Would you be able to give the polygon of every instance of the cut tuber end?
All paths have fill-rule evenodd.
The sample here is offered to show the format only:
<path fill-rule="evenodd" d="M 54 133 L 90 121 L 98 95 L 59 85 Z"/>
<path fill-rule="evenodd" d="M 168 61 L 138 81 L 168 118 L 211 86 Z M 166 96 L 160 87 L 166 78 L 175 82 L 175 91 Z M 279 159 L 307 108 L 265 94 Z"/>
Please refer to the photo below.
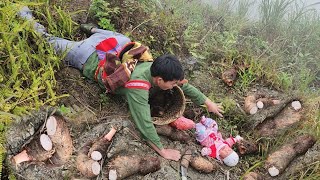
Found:
<path fill-rule="evenodd" d="M 268 169 L 269 174 L 273 177 L 279 175 L 279 170 L 275 167 L 273 166 Z"/>
<path fill-rule="evenodd" d="M 28 155 L 26 150 L 23 150 L 23 151 L 13 157 L 13 161 L 15 164 L 16 165 L 17 165 L 23 162 L 27 161 L 31 161 L 33 159 Z"/>
<path fill-rule="evenodd" d="M 101 169 L 100 164 L 98 162 L 94 162 L 94 164 L 93 162 L 91 168 L 94 175 L 98 175 L 100 173 Z"/>
<path fill-rule="evenodd" d="M 302 106 L 300 102 L 298 101 L 293 101 L 291 104 L 291 105 L 293 108 L 293 109 L 297 111 L 298 110 L 302 108 Z"/>
<path fill-rule="evenodd" d="M 116 170 L 110 170 L 109 173 L 108 178 L 109 176 L 109 180 L 117 180 L 117 174 Z"/>
<path fill-rule="evenodd" d="M 273 104 L 276 105 L 281 103 L 281 101 L 279 100 L 272 100 Z"/>
<path fill-rule="evenodd" d="M 104 136 L 104 137 L 107 141 L 111 141 L 112 137 L 115 135 L 116 131 L 116 129 L 112 127 L 112 128 L 109 133 Z"/>
<path fill-rule="evenodd" d="M 49 136 L 45 134 L 41 134 L 40 139 L 41 146 L 47 151 L 53 150 L 52 149 L 52 142 Z"/>
<path fill-rule="evenodd" d="M 94 161 L 98 161 L 102 159 L 102 154 L 98 151 L 93 151 L 91 154 L 91 159 L 96 160 Z"/>
<path fill-rule="evenodd" d="M 57 121 L 55 117 L 54 116 L 50 116 L 47 120 L 46 126 L 47 130 L 47 134 L 50 135 L 54 135 L 56 131 L 57 127 Z"/>
<path fill-rule="evenodd" d="M 254 95 L 250 95 L 245 98 L 244 107 L 245 112 L 251 114 L 251 115 L 256 113 L 258 110 L 256 99 Z"/>
<path fill-rule="evenodd" d="M 256 104 L 259 109 L 261 109 L 265 106 L 264 105 L 262 101 L 258 101 Z"/>
<path fill-rule="evenodd" d="M 249 112 L 251 115 L 256 114 L 258 110 L 258 107 L 254 106 L 256 107 L 252 107 Z"/>

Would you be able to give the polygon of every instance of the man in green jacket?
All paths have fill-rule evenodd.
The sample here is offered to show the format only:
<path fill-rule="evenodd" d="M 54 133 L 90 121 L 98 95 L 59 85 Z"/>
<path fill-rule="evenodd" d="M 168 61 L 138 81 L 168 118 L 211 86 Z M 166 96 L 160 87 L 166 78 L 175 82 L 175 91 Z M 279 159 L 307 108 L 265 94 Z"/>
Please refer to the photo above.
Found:
<path fill-rule="evenodd" d="M 149 88 L 157 86 L 163 90 L 171 89 L 175 86 L 180 85 L 185 95 L 191 98 L 192 101 L 198 105 L 205 104 L 209 112 L 213 112 L 222 118 L 222 111 L 219 107 L 196 88 L 188 83 L 180 84 L 184 78 L 183 69 L 178 59 L 172 55 L 163 55 L 153 60 L 148 48 L 137 42 L 133 42 L 127 37 L 121 34 L 96 28 L 86 25 L 80 27 L 93 34 L 88 38 L 77 42 L 55 37 L 47 33 L 44 27 L 33 19 L 31 11 L 28 7 L 24 7 L 19 11 L 19 16 L 29 21 L 36 31 L 44 36 L 53 46 L 57 53 L 67 52 L 65 62 L 71 66 L 76 68 L 83 72 L 84 76 L 90 79 L 98 82 L 100 86 L 108 92 L 122 95 L 127 99 L 131 115 L 136 126 L 142 135 L 156 152 L 166 159 L 178 161 L 181 155 L 179 150 L 164 148 L 157 133 L 151 117 L 149 101 Z"/>
<path fill-rule="evenodd" d="M 178 161 L 180 158 L 180 152 L 176 150 L 170 149 L 164 149 L 157 134 L 154 126 L 152 122 L 150 111 L 150 106 L 148 103 L 149 91 L 142 89 L 138 89 L 121 87 L 115 92 L 125 96 L 128 101 L 130 111 L 134 121 L 137 127 L 141 133 L 148 141 L 152 148 L 160 154 L 164 158 L 173 160 Z M 163 55 L 157 58 L 156 58 L 154 62 L 145 62 L 138 64 L 136 68 L 133 72 L 130 78 L 129 82 L 133 80 L 141 80 L 149 82 L 151 86 L 157 86 L 164 90 L 171 89 L 178 84 L 183 78 L 183 71 L 180 63 L 176 57 L 172 55 Z M 210 112 L 214 112 L 220 116 L 222 116 L 220 113 L 221 111 L 216 104 L 209 100 L 206 96 L 193 86 L 188 83 L 181 85 L 181 89 L 183 90 L 184 94 L 190 97 L 194 103 L 199 104 L 197 105 L 205 104 Z"/>

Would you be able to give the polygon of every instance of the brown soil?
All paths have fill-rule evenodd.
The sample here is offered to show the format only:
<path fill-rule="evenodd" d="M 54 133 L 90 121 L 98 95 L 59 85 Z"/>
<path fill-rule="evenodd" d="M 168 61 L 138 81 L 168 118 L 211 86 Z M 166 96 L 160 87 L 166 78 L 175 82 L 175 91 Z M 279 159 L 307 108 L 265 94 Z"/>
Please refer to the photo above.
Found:
<path fill-rule="evenodd" d="M 131 155 L 146 156 L 146 155 L 159 157 L 161 162 L 161 169 L 153 173 L 148 174 L 144 176 L 140 175 L 133 175 L 126 179 L 179 179 L 180 175 L 180 162 L 169 161 L 162 158 L 152 150 L 140 136 L 129 116 L 128 108 L 125 102 L 119 97 L 112 95 L 106 95 L 108 101 L 105 105 L 101 100 L 100 95 L 104 93 L 97 85 L 83 78 L 78 70 L 64 66 L 57 74 L 58 87 L 59 93 L 68 93 L 70 96 L 61 100 L 59 106 L 63 105 L 70 108 L 70 112 L 64 114 L 73 140 L 74 148 L 72 157 L 65 165 L 58 167 L 51 166 L 50 162 L 42 163 L 24 163 L 17 169 L 13 171 L 16 175 L 18 179 L 61 179 L 66 176 L 67 179 L 80 178 L 84 178 L 75 167 L 75 160 L 79 149 L 87 142 L 96 139 L 109 131 L 112 126 L 122 126 L 121 130 L 117 132 L 108 151 L 107 156 L 103 160 L 103 167 L 113 158 L 118 155 Z M 247 158 L 243 157 L 237 167 L 233 168 L 221 165 L 218 171 L 211 173 L 206 173 L 200 172 L 191 167 L 188 168 L 188 175 L 189 179 L 224 179 L 228 177 L 231 179 L 239 179 L 244 173 L 243 169 L 251 162 Z M 186 144 L 171 140 L 164 136 L 160 136 L 162 142 L 165 147 L 179 149 L 182 153 L 191 147 L 195 149 L 198 156 L 202 147 L 196 143 L 193 131 L 186 131 L 193 139 Z M 204 112 L 199 112 L 187 106 L 186 115 L 194 117 L 197 123 L 200 116 Z M 47 115 L 51 113 L 40 111 L 42 122 L 46 119 L 43 114 Z M 42 126 L 42 123 L 37 123 L 35 128 L 34 133 Z M 27 139 L 33 135 L 32 133 L 22 136 Z M 24 122 L 20 122 L 18 125 L 32 121 L 25 120 Z M 103 175 L 99 175 L 97 179 L 104 179 Z M 18 150 L 10 154 L 8 160 Z M 37 118 L 39 113 L 34 113 Z M 215 161 L 213 158 L 209 160 Z M 25 124 L 24 127 L 29 127 Z M 256 153 L 255 156 L 260 156 Z"/>
<path fill-rule="evenodd" d="M 85 179 L 76 168 L 75 162 L 78 150 L 87 142 L 96 139 L 109 131 L 112 126 L 122 126 L 122 129 L 116 133 L 108 150 L 107 156 L 103 160 L 103 166 L 105 166 L 109 160 L 118 155 L 156 156 L 160 158 L 161 164 L 161 169 L 153 173 L 145 175 L 133 175 L 126 179 L 158 179 L 165 180 L 180 179 L 180 162 L 168 161 L 161 157 L 153 150 L 152 150 L 140 136 L 133 123 L 130 116 L 127 105 L 121 97 L 114 95 L 105 95 L 103 90 L 95 83 L 85 79 L 78 70 L 67 67 L 63 67 L 57 72 L 56 77 L 58 84 L 57 90 L 59 94 L 69 94 L 70 96 L 61 100 L 57 107 L 67 106 L 68 111 L 62 112 L 67 121 L 67 125 L 70 131 L 74 146 L 72 158 L 63 166 L 55 167 L 48 162 L 42 163 L 23 163 L 18 167 L 11 167 L 17 179 L 44 179 L 48 180 L 65 179 Z M 22 130 L 17 132 L 14 126 L 7 132 L 16 138 L 7 145 L 10 149 L 7 159 L 8 165 L 10 158 L 20 150 L 23 144 L 39 130 L 51 111 L 42 109 L 37 113 L 16 124 Z M 239 179 L 245 172 L 250 167 L 254 166 L 255 160 L 251 158 L 242 157 L 238 166 L 232 168 L 221 165 L 218 171 L 208 174 L 200 172 L 190 167 L 188 169 L 188 179 L 198 180 L 217 179 Z M 216 81 L 208 82 L 212 74 L 198 71 L 194 71 L 193 74 L 199 77 L 193 84 L 204 92 L 217 92 L 217 96 L 223 92 L 233 94 L 234 92 L 225 86 L 222 81 L 217 83 Z M 161 135 L 161 141 L 165 147 L 179 149 L 182 154 L 191 147 L 197 151 L 195 153 L 199 155 L 201 148 L 195 141 L 194 131 L 186 131 L 193 139 L 187 144 L 171 140 Z M 72 12 L 82 9 L 87 10 L 90 4 L 90 0 L 73 0 L 64 2 L 64 6 Z M 185 112 L 186 117 L 193 119 L 197 122 L 204 113 L 203 109 L 196 107 L 192 104 L 187 104 Z M 87 12 L 82 12 L 73 19 L 79 23 L 83 23 L 87 21 Z M 316 153 L 319 161 L 319 151 L 314 149 L 309 153 Z M 95 179 L 105 179 L 102 174 Z M 30 125 L 31 120 L 37 120 L 35 124 Z M 296 159 L 293 163 L 298 164 Z M 213 158 L 208 160 L 215 161 Z M 224 126 L 220 126 L 221 130 Z M 311 162 L 303 162 L 303 164 Z M 266 175 L 266 172 L 261 173 Z"/>

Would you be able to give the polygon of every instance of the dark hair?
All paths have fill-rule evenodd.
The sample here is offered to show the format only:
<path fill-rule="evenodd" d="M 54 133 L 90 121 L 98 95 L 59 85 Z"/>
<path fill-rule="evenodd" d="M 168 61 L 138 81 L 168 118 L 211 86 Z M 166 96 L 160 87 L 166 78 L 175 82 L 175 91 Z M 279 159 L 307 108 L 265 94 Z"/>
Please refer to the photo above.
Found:
<path fill-rule="evenodd" d="M 165 82 L 168 81 L 179 80 L 183 80 L 184 78 L 184 72 L 181 64 L 177 58 L 173 55 L 169 54 L 165 54 L 165 55 L 160 56 L 154 60 L 154 61 L 151 67 L 151 76 L 154 77 L 158 76 L 162 78 Z"/>

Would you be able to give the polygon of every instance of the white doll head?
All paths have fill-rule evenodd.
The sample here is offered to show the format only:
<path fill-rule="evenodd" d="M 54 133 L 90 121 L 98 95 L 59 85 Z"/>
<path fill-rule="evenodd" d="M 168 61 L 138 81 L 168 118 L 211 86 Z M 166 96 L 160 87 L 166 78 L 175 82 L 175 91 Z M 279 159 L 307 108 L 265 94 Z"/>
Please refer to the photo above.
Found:
<path fill-rule="evenodd" d="M 239 163 L 239 158 L 238 154 L 234 151 L 227 145 L 225 146 L 224 147 L 220 149 L 219 154 L 220 158 L 223 162 L 226 165 L 231 167 L 237 165 L 238 161 Z"/>

